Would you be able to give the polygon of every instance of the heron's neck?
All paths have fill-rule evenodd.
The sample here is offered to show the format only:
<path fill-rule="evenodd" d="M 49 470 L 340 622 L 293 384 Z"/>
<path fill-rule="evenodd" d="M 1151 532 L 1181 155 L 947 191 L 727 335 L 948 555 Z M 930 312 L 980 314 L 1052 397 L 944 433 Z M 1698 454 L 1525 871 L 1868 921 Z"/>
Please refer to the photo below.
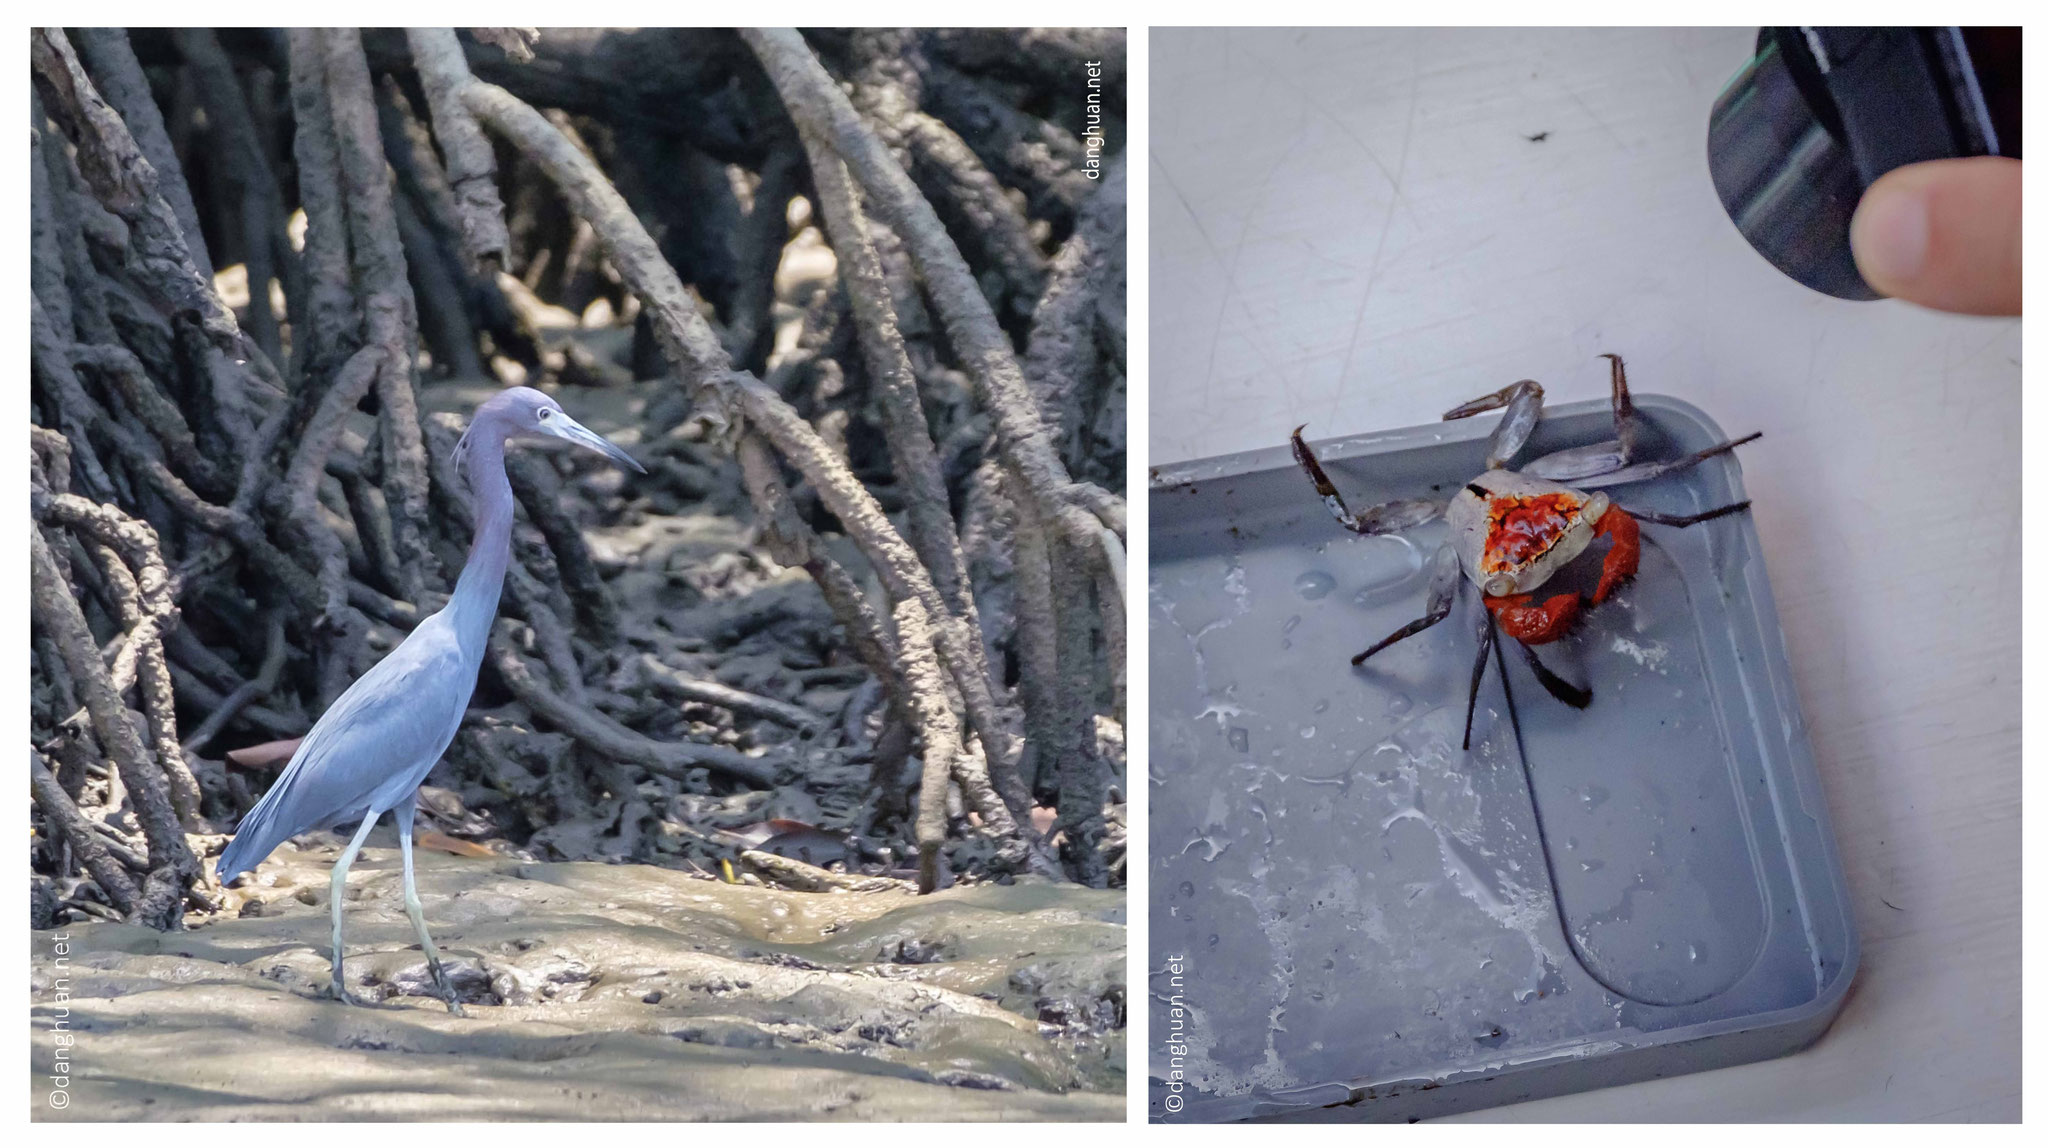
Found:
<path fill-rule="evenodd" d="M 509 560 L 514 497 L 504 468 L 504 446 L 501 437 L 485 435 L 471 442 L 465 467 L 474 497 L 475 531 L 470 552 L 446 609 L 465 651 L 479 661 L 494 621 Z"/>

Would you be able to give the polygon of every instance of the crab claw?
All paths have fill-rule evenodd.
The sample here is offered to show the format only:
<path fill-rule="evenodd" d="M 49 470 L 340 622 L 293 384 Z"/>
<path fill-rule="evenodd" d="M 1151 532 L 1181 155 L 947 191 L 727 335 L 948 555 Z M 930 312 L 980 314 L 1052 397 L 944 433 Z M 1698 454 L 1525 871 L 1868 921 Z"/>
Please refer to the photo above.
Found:
<path fill-rule="evenodd" d="M 1640 531 L 1636 520 L 1618 507 L 1610 506 L 1595 525 L 1595 535 L 1609 537 L 1612 544 L 1604 559 L 1601 576 L 1591 598 L 1591 604 L 1603 603 L 1620 584 L 1636 574 L 1640 557 Z"/>
<path fill-rule="evenodd" d="M 1493 611 L 1502 630 L 1525 645 L 1539 645 L 1553 642 L 1565 636 L 1576 621 L 1583 605 L 1581 595 L 1574 593 L 1554 595 L 1540 604 L 1532 604 L 1534 596 L 1528 594 L 1485 598 L 1485 605 Z"/>

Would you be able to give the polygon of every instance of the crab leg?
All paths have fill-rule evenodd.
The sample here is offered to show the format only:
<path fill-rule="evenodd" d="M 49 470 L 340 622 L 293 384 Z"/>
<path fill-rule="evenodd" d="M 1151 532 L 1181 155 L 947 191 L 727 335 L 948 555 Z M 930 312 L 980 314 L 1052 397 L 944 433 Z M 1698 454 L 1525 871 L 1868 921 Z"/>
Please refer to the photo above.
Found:
<path fill-rule="evenodd" d="M 1637 510 L 1625 512 L 1638 520 L 1676 527 L 1687 527 L 1748 509 L 1751 504 L 1748 499 L 1736 503 L 1689 515 L 1676 515 Z"/>
<path fill-rule="evenodd" d="M 1505 415 L 1490 437 L 1486 465 L 1488 470 L 1503 469 L 1523 447 L 1536 427 L 1541 411 L 1544 390 L 1536 381 L 1524 379 L 1494 393 L 1463 403 L 1442 415 L 1444 421 L 1464 418 L 1497 408 L 1507 407 Z"/>
<path fill-rule="evenodd" d="M 1617 439 L 1560 451 L 1537 458 L 1521 469 L 1521 473 L 1587 489 L 1644 481 L 1686 469 L 1760 437 L 1761 432 L 1715 445 L 1673 461 L 1630 465 L 1641 426 L 1633 406 L 1621 357 L 1610 353 L 1602 355 L 1611 362 L 1611 400 Z"/>
<path fill-rule="evenodd" d="M 1384 535 L 1427 523 L 1441 512 L 1441 506 L 1434 502 L 1418 500 L 1397 500 L 1375 505 L 1356 515 L 1352 513 L 1301 435 L 1304 424 L 1294 429 L 1291 440 L 1294 456 L 1337 522 L 1348 530 L 1365 535 Z"/>
<path fill-rule="evenodd" d="M 1352 659 L 1352 665 L 1357 666 L 1376 653 L 1398 642 L 1421 632 L 1442 621 L 1451 610 L 1462 575 L 1455 549 L 1449 542 L 1440 546 L 1433 557 L 1425 616 L 1405 625 Z"/>
<path fill-rule="evenodd" d="M 1576 687 L 1547 668 L 1532 647 L 1559 639 L 1567 633 L 1586 603 L 1578 594 L 1560 594 L 1539 605 L 1529 605 L 1530 595 L 1486 599 L 1488 612 L 1521 650 L 1528 665 L 1539 681 L 1554 698 L 1574 708 L 1585 709 L 1592 699 L 1591 689 Z"/>
<path fill-rule="evenodd" d="M 1639 423 L 1633 407 L 1622 359 L 1617 354 L 1603 354 L 1611 363 L 1611 400 L 1616 436 L 1614 440 L 1560 451 L 1540 457 L 1521 469 L 1523 473 L 1565 483 L 1618 471 L 1627 466 L 1632 458 L 1639 431 Z"/>
<path fill-rule="evenodd" d="M 1645 481 L 1688 469 L 1710 458 L 1727 453 L 1762 436 L 1762 432 L 1755 432 L 1748 435 L 1719 443 L 1675 460 L 1652 463 L 1642 463 L 1601 474 L 1588 476 L 1575 482 L 1579 488 L 1588 490 L 1627 483 Z"/>
<path fill-rule="evenodd" d="M 1470 737 L 1478 691 L 1482 682 L 1488 656 L 1492 652 L 1496 639 L 1495 626 L 1491 611 L 1481 611 L 1480 643 L 1472 674 L 1462 747 L 1466 751 L 1470 751 Z"/>
<path fill-rule="evenodd" d="M 1590 689 L 1576 686 L 1562 678 L 1543 664 L 1534 648 L 1526 644 L 1517 642 L 1529 666 L 1539 681 L 1552 696 L 1567 705 L 1577 709 L 1584 709 L 1589 706 L 1593 695 Z"/>

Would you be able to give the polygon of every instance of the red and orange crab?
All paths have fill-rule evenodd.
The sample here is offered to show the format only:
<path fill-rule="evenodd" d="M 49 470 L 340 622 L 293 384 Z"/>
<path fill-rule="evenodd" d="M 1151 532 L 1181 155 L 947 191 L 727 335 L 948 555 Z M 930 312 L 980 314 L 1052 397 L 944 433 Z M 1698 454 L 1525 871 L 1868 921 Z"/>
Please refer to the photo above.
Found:
<path fill-rule="evenodd" d="M 1353 665 L 1442 621 L 1451 612 L 1462 573 L 1480 588 L 1484 605 L 1465 728 L 1467 750 L 1476 698 L 1497 629 L 1516 641 L 1535 675 L 1553 697 L 1577 709 L 1590 705 L 1592 690 L 1573 685 L 1545 667 L 1533 647 L 1557 641 L 1568 633 L 1585 609 L 1605 602 L 1620 584 L 1636 574 L 1640 553 L 1639 521 L 1684 528 L 1746 509 L 1747 500 L 1686 516 L 1625 510 L 1592 488 L 1644 481 L 1680 471 L 1760 437 L 1761 432 L 1726 441 L 1670 462 L 1632 462 L 1639 429 L 1620 356 L 1609 353 L 1615 440 L 1543 455 L 1518 471 L 1507 468 L 1540 421 L 1543 389 L 1528 379 L 1454 408 L 1442 417 L 1455 420 L 1504 406 L 1506 414 L 1489 439 L 1486 471 L 1467 483 L 1448 503 L 1406 500 L 1383 503 L 1353 515 L 1296 427 L 1291 439 L 1295 457 L 1340 525 L 1366 535 L 1389 534 L 1425 524 L 1442 512 L 1450 534 L 1432 558 L 1426 613 L 1353 658 Z M 1538 602 L 1536 592 L 1600 537 L 1611 540 L 1592 591 L 1556 593 Z"/>

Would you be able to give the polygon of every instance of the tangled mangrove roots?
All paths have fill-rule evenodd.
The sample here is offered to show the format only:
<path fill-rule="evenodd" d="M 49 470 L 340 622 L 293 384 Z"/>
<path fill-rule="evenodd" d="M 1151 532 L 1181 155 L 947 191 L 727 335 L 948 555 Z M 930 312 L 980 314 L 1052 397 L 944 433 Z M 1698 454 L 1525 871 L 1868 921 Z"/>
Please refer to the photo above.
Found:
<path fill-rule="evenodd" d="M 517 454 L 510 475 L 522 509 L 503 609 L 469 717 L 422 799 L 440 848 L 648 862 L 780 882 L 991 880 L 1029 871 L 1100 886 L 1123 881 L 1125 221 L 1121 32 L 857 31 L 39 30 L 32 33 L 32 877 L 35 924 L 102 916 L 166 927 L 227 905 L 206 864 L 327 704 L 446 598 L 469 542 L 469 497 L 449 458 L 465 412 L 497 385 L 541 385 L 648 466 L 631 478 L 555 451 Z"/>

